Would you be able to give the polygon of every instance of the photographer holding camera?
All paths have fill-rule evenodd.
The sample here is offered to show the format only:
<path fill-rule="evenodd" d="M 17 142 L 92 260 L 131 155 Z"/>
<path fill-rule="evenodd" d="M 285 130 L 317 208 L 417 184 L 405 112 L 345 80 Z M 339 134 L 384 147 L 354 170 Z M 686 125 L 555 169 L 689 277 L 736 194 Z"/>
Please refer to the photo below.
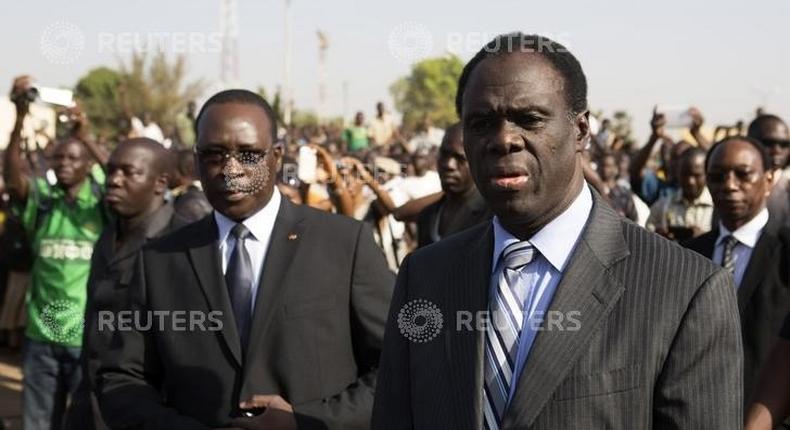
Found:
<path fill-rule="evenodd" d="M 84 311 L 91 253 L 105 222 L 105 217 L 101 201 L 101 184 L 90 175 L 94 158 L 102 162 L 104 158 L 99 149 L 87 139 L 87 121 L 80 109 L 71 109 L 70 114 L 73 124 L 70 137 L 56 142 L 50 164 L 58 181 L 52 188 L 44 178 L 29 178 L 23 172 L 22 128 L 31 102 L 37 98 L 30 76 L 21 76 L 14 80 L 10 98 L 15 105 L 17 116 L 5 155 L 4 177 L 14 212 L 19 216 L 33 251 L 30 288 L 27 303 L 27 319 L 23 360 L 23 427 L 33 429 L 60 428 L 68 396 L 78 385 L 80 378 L 79 358 L 82 336 L 82 318 Z"/>

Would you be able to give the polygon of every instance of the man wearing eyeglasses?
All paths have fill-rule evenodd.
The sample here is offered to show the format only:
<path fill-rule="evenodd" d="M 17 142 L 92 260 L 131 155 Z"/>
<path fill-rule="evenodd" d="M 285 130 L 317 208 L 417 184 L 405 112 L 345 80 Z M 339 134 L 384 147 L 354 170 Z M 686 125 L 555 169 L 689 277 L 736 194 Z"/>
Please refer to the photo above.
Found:
<path fill-rule="evenodd" d="M 776 224 L 780 225 L 790 223 L 790 172 L 785 171 L 790 153 L 790 133 L 788 127 L 782 119 L 774 115 L 762 114 L 752 121 L 748 128 L 748 136 L 757 140 L 763 145 L 768 152 L 770 157 L 772 174 L 772 190 L 767 202 L 767 206 L 769 214 L 769 224 Z"/>
<path fill-rule="evenodd" d="M 766 200 L 771 191 L 773 175 L 771 157 L 760 142 L 748 137 L 730 137 L 714 145 L 709 153 L 706 161 L 707 183 L 720 219 L 718 227 L 686 244 L 690 248 L 709 258 L 729 271 L 733 276 L 737 290 L 744 351 L 744 401 L 748 404 L 756 383 L 760 368 L 765 364 L 782 324 L 783 318 L 790 309 L 790 228 L 770 224 Z"/>
<path fill-rule="evenodd" d="M 214 210 L 210 215 L 152 243 L 142 251 L 135 274 L 128 286 L 121 283 L 118 291 L 128 290 L 132 309 L 148 319 L 151 312 L 160 312 L 154 324 L 118 331 L 117 347 L 108 352 L 97 375 L 102 413 L 111 428 L 181 429 L 232 428 L 258 429 L 363 429 L 369 424 L 379 354 L 394 279 L 368 227 L 352 219 L 297 206 L 282 197 L 274 185 L 283 150 L 276 143 L 276 120 L 270 106 L 256 94 L 243 90 L 229 90 L 216 94 L 206 102 L 197 118 L 196 166 L 206 195 Z"/>

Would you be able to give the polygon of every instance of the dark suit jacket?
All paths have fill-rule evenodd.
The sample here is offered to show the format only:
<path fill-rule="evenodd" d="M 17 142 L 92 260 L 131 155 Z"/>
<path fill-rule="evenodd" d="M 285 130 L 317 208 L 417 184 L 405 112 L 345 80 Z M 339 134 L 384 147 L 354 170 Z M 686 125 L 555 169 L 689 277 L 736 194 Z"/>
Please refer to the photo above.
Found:
<path fill-rule="evenodd" d="M 774 228 L 784 225 L 790 225 L 790 182 L 784 175 L 773 188 L 766 202 L 770 216 L 768 225 Z"/>
<path fill-rule="evenodd" d="M 350 218 L 328 214 L 282 199 L 265 261 L 254 310 L 249 346 L 243 355 L 220 263 L 216 225 L 212 214 L 143 248 L 134 279 L 129 286 L 133 307 L 141 310 L 198 311 L 206 316 L 204 330 L 175 331 L 170 319 L 165 319 L 165 330 L 118 331 L 118 345 L 103 358 L 97 382 L 102 412 L 109 425 L 120 428 L 173 429 L 220 427 L 238 415 L 237 404 L 255 394 L 278 394 L 293 405 L 300 428 L 358 429 L 368 427 L 383 331 L 394 280 L 380 249 L 374 243 L 369 227 Z M 219 319 L 222 323 L 221 331 L 210 321 Z M 220 318 L 207 313 L 221 311 Z"/>
<path fill-rule="evenodd" d="M 476 188 L 473 188 L 468 195 L 464 205 L 457 209 L 456 213 L 452 214 L 449 224 L 444 229 L 444 237 L 446 237 L 472 227 L 484 221 L 492 218 L 492 214 L 486 202 L 479 193 Z M 447 197 L 445 196 L 438 201 L 428 206 L 420 212 L 417 222 L 418 247 L 423 247 L 435 242 L 432 233 L 434 225 L 438 222 L 441 215 L 441 209 L 445 202 Z"/>
<path fill-rule="evenodd" d="M 91 270 L 88 282 L 85 323 L 80 361 L 82 368 L 82 378 L 79 388 L 71 400 L 67 417 L 66 429 L 87 430 L 94 428 L 104 429 L 106 427 L 99 413 L 95 396 L 91 395 L 95 381 L 94 377 L 99 366 L 99 353 L 109 348 L 113 333 L 108 330 L 100 330 L 96 322 L 99 311 L 107 311 L 115 313 L 128 308 L 127 295 L 118 293 L 116 285 L 129 282 L 133 271 L 135 260 L 140 250 L 145 243 L 187 224 L 184 219 L 175 214 L 173 204 L 168 202 L 149 217 L 137 232 L 132 233 L 123 245 L 116 250 L 116 222 L 108 223 L 95 245 L 91 260 Z"/>
<path fill-rule="evenodd" d="M 790 310 L 790 228 L 768 222 L 756 244 L 737 292 L 744 352 L 744 400 L 747 405 L 758 381 L 760 369 L 766 362 L 779 333 L 784 318 Z M 711 259 L 720 230 L 716 229 L 686 243 L 687 247 Z"/>
<path fill-rule="evenodd" d="M 537 335 L 511 403 L 503 419 L 502 429 L 741 429 L 742 357 L 736 299 L 730 276 L 709 261 L 620 217 L 595 193 L 593 209 L 548 310 L 578 320 L 564 329 L 546 324 Z M 404 263 L 399 274 L 386 333 L 373 416 L 373 429 L 481 429 L 482 423 L 483 330 L 470 330 L 458 322 L 458 312 L 475 313 L 487 310 L 494 236 L 490 222 L 414 252 Z M 397 316 L 404 304 L 416 299 L 425 299 L 440 307 L 444 321 L 439 335 L 426 343 L 410 343 L 399 331 Z"/>

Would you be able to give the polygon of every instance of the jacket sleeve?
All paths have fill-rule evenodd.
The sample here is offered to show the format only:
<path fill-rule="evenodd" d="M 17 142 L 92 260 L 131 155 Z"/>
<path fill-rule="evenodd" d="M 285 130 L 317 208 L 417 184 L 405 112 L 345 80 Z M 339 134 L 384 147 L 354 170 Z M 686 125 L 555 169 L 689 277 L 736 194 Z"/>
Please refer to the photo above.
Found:
<path fill-rule="evenodd" d="M 96 394 L 98 398 L 102 415 L 110 428 L 129 429 L 143 428 L 148 429 L 209 429 L 205 425 L 192 418 L 185 416 L 166 406 L 157 388 L 162 380 L 162 371 L 151 331 L 123 330 L 116 330 L 110 347 L 100 355 L 97 376 Z M 144 252 L 137 256 L 136 268 L 128 292 L 129 296 L 130 310 L 144 315 L 147 309 Z"/>
<path fill-rule="evenodd" d="M 743 425 L 743 353 L 736 293 L 732 279 L 726 271 L 719 269 L 704 282 L 692 298 L 676 333 L 654 391 L 653 428 L 670 429 L 708 428 L 725 429 L 741 429 Z"/>
<path fill-rule="evenodd" d="M 394 283 L 394 275 L 389 269 L 382 251 L 375 243 L 370 226 L 362 223 L 357 235 L 351 290 L 351 332 L 355 358 L 358 371 L 358 379 L 343 391 L 329 398 L 293 405 L 299 428 L 358 429 L 369 429 L 371 411 L 373 402 L 379 358 L 382 346 L 385 325 Z"/>
<path fill-rule="evenodd" d="M 401 266 L 395 289 L 384 339 L 384 346 L 378 378 L 377 394 L 374 405 L 371 429 L 375 430 L 384 429 L 412 429 L 411 392 L 409 368 L 409 344 L 407 340 L 400 332 L 397 326 L 398 311 L 405 305 L 408 295 L 408 289 L 409 257 L 407 257 Z"/>

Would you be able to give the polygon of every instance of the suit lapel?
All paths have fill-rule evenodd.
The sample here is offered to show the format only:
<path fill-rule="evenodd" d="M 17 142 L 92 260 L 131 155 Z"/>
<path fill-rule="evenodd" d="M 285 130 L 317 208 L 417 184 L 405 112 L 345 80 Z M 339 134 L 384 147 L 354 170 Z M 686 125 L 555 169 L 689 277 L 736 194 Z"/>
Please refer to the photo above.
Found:
<path fill-rule="evenodd" d="M 613 264 L 629 255 L 622 230 L 622 221 L 594 192 L 594 203 L 588 223 L 565 271 L 549 308 L 549 312 L 561 312 L 564 316 L 571 312 L 578 312 L 579 329 L 575 331 L 547 330 L 538 333 L 518 382 L 513 399 L 504 416 L 501 428 L 506 429 L 529 428 L 563 379 L 611 311 L 624 290 L 622 283 L 611 276 L 609 269 Z"/>
<path fill-rule="evenodd" d="M 237 364 L 241 367 L 242 359 L 241 346 L 232 308 L 221 268 L 221 261 L 218 246 L 218 230 L 212 213 L 200 220 L 197 229 L 197 236 L 193 245 L 189 247 L 189 258 L 211 311 L 217 310 L 222 312 L 223 328 L 220 333 Z"/>
<path fill-rule="evenodd" d="M 469 428 L 467 418 L 471 412 L 475 429 L 482 422 L 483 362 L 484 331 L 475 329 L 468 331 L 455 330 L 455 320 L 449 317 L 445 340 L 445 353 L 449 378 L 453 385 L 450 395 L 454 400 L 454 404 L 458 410 L 456 428 Z M 459 278 L 451 279 L 444 292 L 445 296 L 443 303 L 447 303 L 450 309 L 441 309 L 447 315 L 458 315 L 457 312 L 472 312 L 474 322 L 479 312 L 487 309 L 489 287 L 491 276 L 491 266 L 494 236 L 491 221 L 477 228 L 481 231 L 469 242 L 468 249 L 461 262 L 465 270 L 456 273 Z M 444 397 L 447 393 L 442 393 L 438 398 Z"/>
<path fill-rule="evenodd" d="M 776 247 L 777 239 L 773 232 L 767 228 L 764 229 L 757 242 L 750 258 L 740 285 L 737 292 L 740 315 L 744 315 L 745 310 L 753 294 L 766 276 L 770 271 L 770 267 L 772 263 L 772 253 Z"/>
<path fill-rule="evenodd" d="M 261 279 L 256 297 L 248 349 L 246 353 L 245 361 L 253 360 L 257 350 L 256 345 L 260 345 L 265 332 L 269 326 L 283 296 L 285 284 L 283 280 L 293 260 L 294 254 L 299 244 L 303 240 L 304 216 L 301 210 L 286 198 L 282 198 L 263 265 Z"/>

